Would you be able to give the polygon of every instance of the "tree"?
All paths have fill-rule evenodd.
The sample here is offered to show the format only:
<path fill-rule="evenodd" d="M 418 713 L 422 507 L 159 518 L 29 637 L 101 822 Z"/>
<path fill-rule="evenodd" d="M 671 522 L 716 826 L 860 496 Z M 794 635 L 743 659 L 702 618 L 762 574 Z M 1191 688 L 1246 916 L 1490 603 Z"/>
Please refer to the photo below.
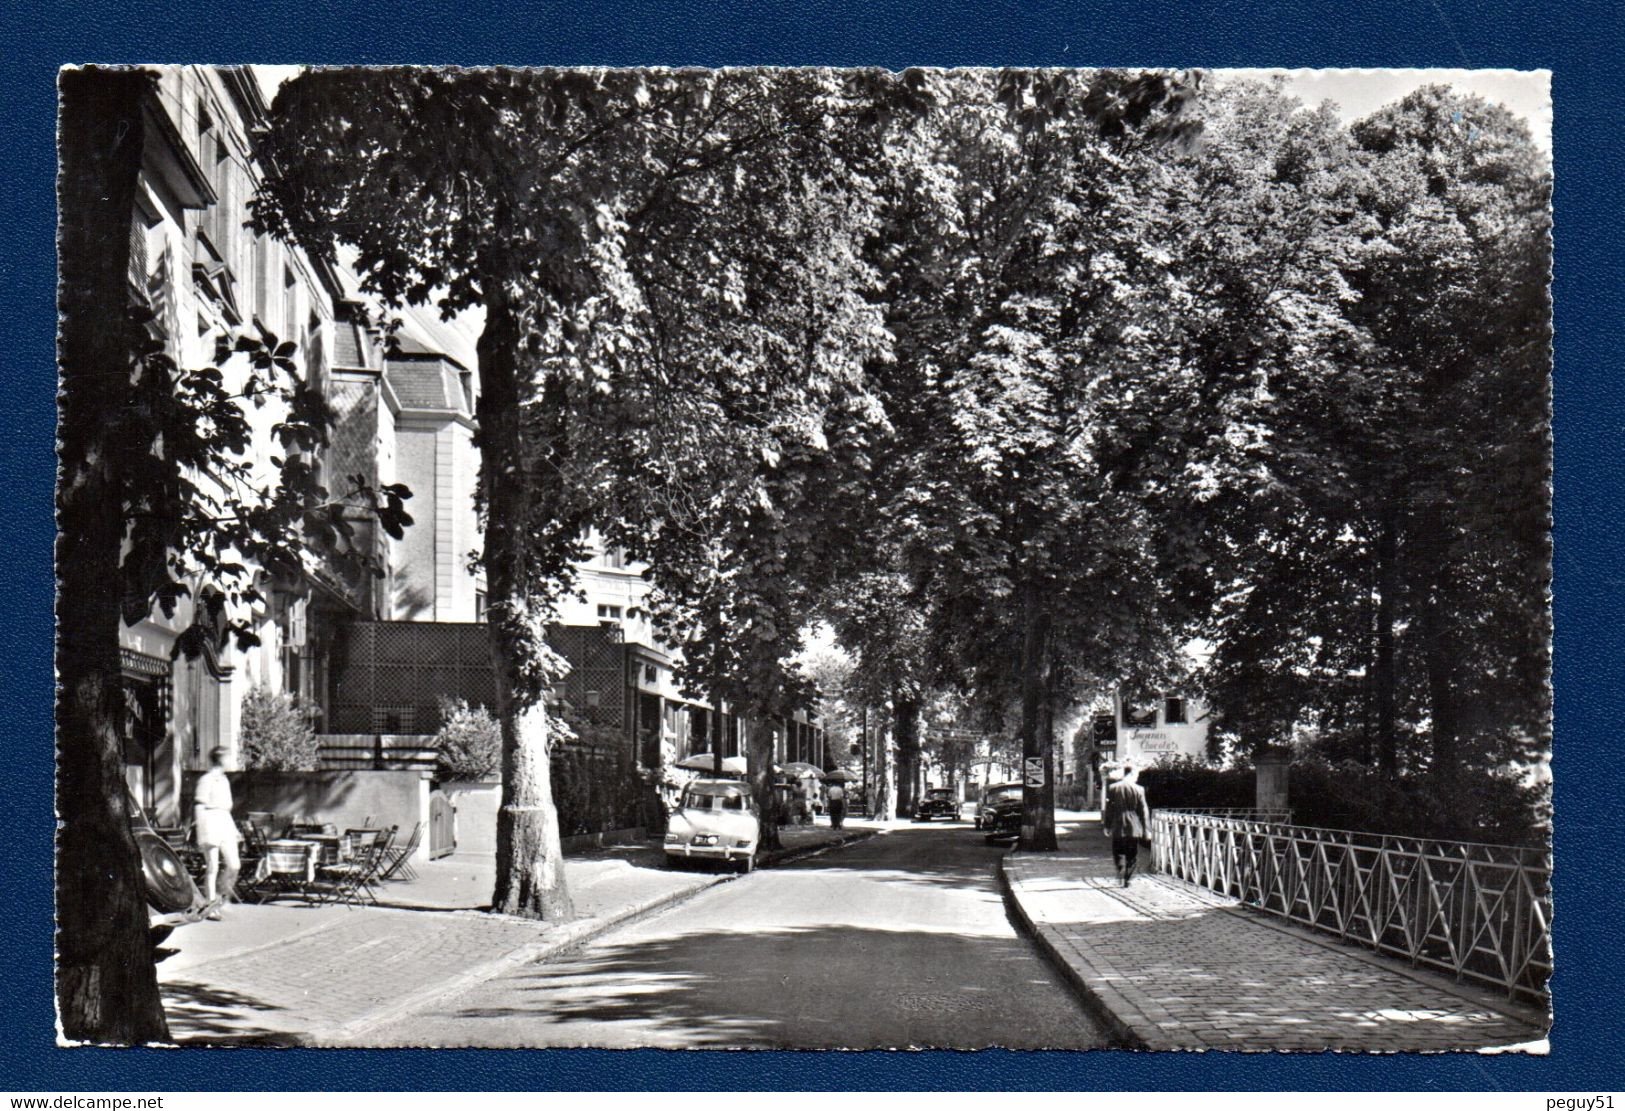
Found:
<path fill-rule="evenodd" d="M 910 595 L 908 580 L 898 572 L 866 571 L 846 579 L 829 592 L 820 608 L 833 624 L 841 643 L 856 655 L 852 688 L 864 705 L 891 707 L 891 732 L 897 747 L 896 787 L 898 812 L 912 814 L 917 803 L 916 792 L 920 775 L 922 711 L 930 693 L 927 685 L 929 644 L 925 604 Z"/>
<path fill-rule="evenodd" d="M 253 581 L 258 569 L 296 580 L 313 557 L 362 567 L 367 557 L 349 545 L 351 513 L 365 507 L 396 537 L 410 520 L 404 509 L 405 487 L 360 487 L 344 497 L 329 494 L 303 457 L 325 446 L 329 417 L 319 392 L 299 378 L 292 345 L 265 333 L 219 344 L 214 367 L 181 369 L 152 328 L 153 311 L 131 300 L 128 251 L 155 76 L 140 71 L 89 68 L 64 71 L 60 83 L 59 477 L 57 491 L 58 850 L 57 859 L 57 1001 L 63 1034 L 74 1040 L 133 1043 L 167 1038 L 147 931 L 145 898 L 123 776 L 119 622 L 136 623 L 157 605 L 166 615 L 204 579 L 216 589 L 195 603 L 213 612 L 241 647 L 256 640 L 238 608 L 259 600 Z M 262 405 L 283 416 L 273 429 L 284 455 L 262 458 L 248 410 Z"/>
<path fill-rule="evenodd" d="M 1504 109 L 1436 86 L 1424 88 L 1352 127 L 1353 138 L 1370 159 L 1373 185 L 1365 200 L 1382 230 L 1383 250 L 1374 252 L 1356 284 L 1363 295 L 1353 314 L 1377 342 L 1393 378 L 1384 434 L 1398 449 L 1383 474 L 1391 507 L 1384 523 L 1384 572 L 1394 618 L 1381 632 L 1397 654 L 1413 653 L 1420 688 L 1414 720 L 1426 713 L 1429 766 L 1450 776 L 1466 763 L 1536 758 L 1549 746 L 1550 414 L 1550 171 L 1522 123 Z M 1398 683 L 1395 664 L 1385 681 Z"/>
<path fill-rule="evenodd" d="M 1124 660 L 1141 671 L 1159 665 L 1168 639 L 1145 495 L 1131 442 L 1142 429 L 1133 400 L 1156 395 L 1181 338 L 1165 307 L 1184 292 L 1163 253 L 1171 231 L 1158 223 L 1166 142 L 1191 137 L 1200 126 L 1184 110 L 1196 83 L 1168 74 L 1004 72 L 943 76 L 942 110 L 923 120 L 909 138 L 917 155 L 906 167 L 874 256 L 887 282 L 888 325 L 897 336 L 896 359 L 872 370 L 897 432 L 882 458 L 878 516 L 896 537 L 913 596 L 930 598 L 932 654 L 959 664 L 988 707 L 1019 698 L 1025 754 L 1046 768 L 1045 785 L 1028 793 L 1023 846 L 1053 849 L 1053 718 L 1078 654 L 1092 658 L 1096 673 Z"/>
<path fill-rule="evenodd" d="M 1307 729 L 1327 755 L 1377 764 L 1388 776 L 1423 768 L 1451 775 L 1461 768 L 1540 757 L 1549 739 L 1549 299 L 1549 173 L 1522 126 L 1498 108 L 1436 88 L 1423 90 L 1345 131 L 1326 112 L 1293 114 L 1269 89 L 1240 90 L 1222 114 L 1232 135 L 1225 143 L 1268 170 L 1253 206 L 1274 213 L 1271 227 L 1254 230 L 1270 257 L 1290 260 L 1297 293 L 1276 302 L 1277 336 L 1268 348 L 1268 393 L 1249 405 L 1254 443 L 1239 454 L 1221 493 L 1180 513 L 1211 538 L 1214 654 L 1207 683 L 1224 728 L 1248 746 L 1282 742 Z M 1319 293 L 1303 279 L 1331 267 Z"/>
<path fill-rule="evenodd" d="M 434 302 L 447 314 L 481 304 L 479 445 L 489 616 L 505 753 L 495 909 L 552 918 L 570 913 L 547 774 L 545 688 L 555 665 L 541 635 L 554 603 L 568 587 L 584 530 L 596 525 L 680 583 L 672 550 L 699 550 L 686 566 L 705 571 L 712 554 L 776 577 L 779 557 L 765 538 L 748 555 L 725 543 L 719 549 L 686 524 L 747 506 L 774 536 L 773 484 L 792 499 L 800 477 L 775 478 L 778 439 L 817 453 L 825 383 L 838 381 L 849 332 L 866 327 L 858 297 L 823 298 L 824 283 L 796 286 L 802 276 L 838 273 L 840 238 L 820 234 L 849 216 L 840 191 L 825 199 L 812 183 L 828 180 L 830 118 L 872 108 L 843 92 L 853 82 L 890 82 L 889 75 L 840 76 L 826 71 L 415 71 L 309 72 L 279 92 L 266 145 L 274 165 L 258 210 L 266 227 L 320 250 L 333 236 L 354 246 L 365 285 L 391 304 Z M 774 597 L 717 603 L 756 644 L 734 681 L 763 677 L 753 708 L 766 712 L 784 703 L 765 656 L 783 657 L 794 628 L 775 620 L 796 597 L 789 587 Z M 781 411 L 771 405 L 803 379 L 807 402 Z M 757 324 L 759 309 L 781 324 L 791 303 L 801 311 L 797 328 Z M 703 574 L 677 593 L 721 599 Z M 703 680 L 714 693 L 724 684 L 721 662 Z M 749 430 L 737 449 L 729 434 Z"/>

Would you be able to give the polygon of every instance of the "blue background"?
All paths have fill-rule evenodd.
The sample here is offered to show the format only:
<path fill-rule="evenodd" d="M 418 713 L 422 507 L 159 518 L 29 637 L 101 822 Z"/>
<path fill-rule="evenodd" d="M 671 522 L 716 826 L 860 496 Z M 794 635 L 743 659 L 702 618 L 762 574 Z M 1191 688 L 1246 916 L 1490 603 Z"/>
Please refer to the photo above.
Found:
<path fill-rule="evenodd" d="M 9 665 L 1 711 L 8 754 L 0 827 L 10 902 L 0 980 L 6 1015 L 0 1090 L 399 1089 L 1208 1089 L 1524 1090 L 1558 1093 L 1618 1089 L 1621 841 L 1616 782 L 1621 718 L 1621 579 L 1609 555 L 1618 529 L 1621 364 L 1620 141 L 1621 14 L 1616 3 L 1301 0 L 1273 11 L 1240 2 L 988 3 L 663 4 L 385 3 L 89 3 L 61 11 L 10 5 L 0 21 L 10 59 L 2 113 L 9 218 L 0 225 L 0 259 L 8 332 L 0 423 L 8 577 L 0 594 L 0 642 Z M 51 572 L 54 393 L 54 75 L 60 63 L 95 62 L 746 64 L 1323 66 L 1436 66 L 1554 70 L 1556 191 L 1556 584 L 1557 797 L 1556 1022 L 1550 1056 L 1377 1056 L 1084 1053 L 774 1053 L 533 1051 L 65 1050 L 54 1047 L 51 993 Z"/>

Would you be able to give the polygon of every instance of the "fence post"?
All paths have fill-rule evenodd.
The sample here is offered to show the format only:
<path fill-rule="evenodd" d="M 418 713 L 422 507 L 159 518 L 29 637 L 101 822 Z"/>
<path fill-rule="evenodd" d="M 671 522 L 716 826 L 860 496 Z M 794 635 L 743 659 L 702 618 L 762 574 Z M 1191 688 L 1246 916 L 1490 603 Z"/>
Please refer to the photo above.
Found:
<path fill-rule="evenodd" d="M 385 759 L 385 748 L 382 734 L 374 734 L 374 751 L 373 758 L 374 770 L 386 770 Z"/>

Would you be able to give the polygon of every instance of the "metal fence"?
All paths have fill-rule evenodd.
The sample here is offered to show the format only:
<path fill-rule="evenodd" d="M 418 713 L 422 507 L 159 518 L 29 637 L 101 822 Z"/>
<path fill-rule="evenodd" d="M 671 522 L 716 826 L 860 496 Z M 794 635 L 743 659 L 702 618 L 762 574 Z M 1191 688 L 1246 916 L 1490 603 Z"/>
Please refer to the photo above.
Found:
<path fill-rule="evenodd" d="M 1202 813 L 1158 810 L 1154 815 L 1154 858 L 1158 870 L 1241 901 L 1247 905 L 1384 953 L 1505 991 L 1511 997 L 1544 1003 L 1550 970 L 1550 860 L 1544 849 L 1388 836 L 1298 826 Z"/>
<path fill-rule="evenodd" d="M 1290 824 L 1293 811 L 1289 808 L 1193 808 L 1169 808 L 1159 809 L 1157 813 L 1176 815 L 1194 814 L 1222 818 L 1273 824 Z"/>

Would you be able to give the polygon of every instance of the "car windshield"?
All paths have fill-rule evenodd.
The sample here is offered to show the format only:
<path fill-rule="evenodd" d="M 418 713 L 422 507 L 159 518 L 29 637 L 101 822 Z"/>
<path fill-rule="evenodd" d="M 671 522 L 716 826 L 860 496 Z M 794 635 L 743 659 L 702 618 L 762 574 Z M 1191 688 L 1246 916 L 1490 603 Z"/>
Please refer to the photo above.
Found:
<path fill-rule="evenodd" d="M 686 788 L 682 797 L 682 807 L 690 809 L 743 811 L 748 809 L 746 796 L 741 786 L 726 784 L 696 784 Z"/>
<path fill-rule="evenodd" d="M 940 800 L 945 801 L 951 799 L 952 795 L 951 790 L 943 789 L 933 789 L 928 792 L 928 798 L 932 800 Z"/>
<path fill-rule="evenodd" d="M 1009 787 L 992 790 L 987 797 L 987 802 L 991 804 L 1020 798 L 1023 790 L 1019 787 Z"/>

